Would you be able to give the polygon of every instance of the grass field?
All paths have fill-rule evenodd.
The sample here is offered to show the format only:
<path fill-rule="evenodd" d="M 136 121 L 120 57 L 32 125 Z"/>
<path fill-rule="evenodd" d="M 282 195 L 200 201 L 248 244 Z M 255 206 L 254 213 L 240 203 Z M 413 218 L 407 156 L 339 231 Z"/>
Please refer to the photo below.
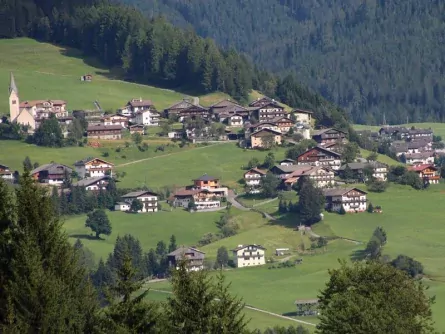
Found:
<path fill-rule="evenodd" d="M 118 169 L 126 172 L 127 176 L 121 182 L 121 187 L 131 187 L 139 185 L 141 178 L 146 178 L 147 186 L 155 188 L 168 185 L 189 185 L 192 179 L 200 176 L 206 173 L 221 179 L 222 184 L 240 189 L 243 187 L 237 182 L 242 179 L 245 171 L 241 166 L 246 166 L 248 162 L 252 157 L 256 157 L 261 161 L 263 161 L 268 152 L 264 152 L 255 150 L 244 150 L 239 148 L 233 143 L 223 143 L 188 151 L 182 151 L 176 154 L 168 155 L 162 157 L 120 167 Z M 275 154 L 276 160 L 283 159 L 286 149 L 280 148 L 272 151 Z"/>
<path fill-rule="evenodd" d="M 440 135 L 444 140 L 445 138 L 445 123 L 409 123 L 407 124 L 401 124 L 401 126 L 411 127 L 413 126 L 417 128 L 430 128 L 434 131 L 434 135 Z M 382 127 L 380 126 L 373 126 L 354 124 L 353 127 L 356 130 L 368 130 L 377 131 Z"/>

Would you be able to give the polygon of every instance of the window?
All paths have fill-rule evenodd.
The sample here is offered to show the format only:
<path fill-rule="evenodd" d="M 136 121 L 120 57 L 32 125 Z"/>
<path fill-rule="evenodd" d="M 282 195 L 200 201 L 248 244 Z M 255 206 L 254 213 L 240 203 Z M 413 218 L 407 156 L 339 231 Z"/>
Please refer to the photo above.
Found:
<path fill-rule="evenodd" d="M 14 100 L 12 102 L 13 105 L 17 103 L 16 102 L 18 101 Z"/>

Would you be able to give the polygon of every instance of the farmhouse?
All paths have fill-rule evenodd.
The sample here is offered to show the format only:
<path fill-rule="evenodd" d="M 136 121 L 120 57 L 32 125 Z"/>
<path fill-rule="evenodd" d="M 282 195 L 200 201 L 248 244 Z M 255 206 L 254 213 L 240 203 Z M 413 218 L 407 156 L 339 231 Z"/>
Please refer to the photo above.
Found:
<path fill-rule="evenodd" d="M 414 139 L 424 139 L 429 141 L 432 142 L 433 138 L 433 131 L 430 129 L 410 129 L 408 133 L 408 137 L 413 140 Z"/>
<path fill-rule="evenodd" d="M 132 116 L 136 113 L 140 111 L 150 110 L 155 111 L 157 110 L 151 100 L 144 100 L 141 98 L 133 98 L 132 100 L 128 101 L 126 105 L 122 108 L 120 109 L 120 113 L 123 115 L 128 116 Z"/>
<path fill-rule="evenodd" d="M 323 145 L 340 141 L 344 141 L 346 138 L 346 133 L 343 131 L 332 128 L 328 128 L 326 129 L 318 130 L 313 133 L 312 138 L 313 139 L 318 143 L 322 145 Z"/>
<path fill-rule="evenodd" d="M 246 127 L 246 132 L 247 134 L 251 133 L 256 132 L 263 129 L 269 129 L 278 132 L 282 133 L 281 132 L 277 124 L 271 121 L 265 121 L 260 123 L 254 124 L 247 124 Z"/>
<path fill-rule="evenodd" d="M 293 126 L 296 123 L 289 118 L 285 117 L 278 117 L 272 120 L 272 121 L 276 126 L 281 133 L 288 133 Z"/>
<path fill-rule="evenodd" d="M 121 125 L 107 125 L 109 126 L 101 125 L 89 125 L 87 129 L 87 134 L 88 138 L 95 139 L 114 140 L 123 138 L 122 137 L 122 129 Z"/>
<path fill-rule="evenodd" d="M 10 171 L 8 166 L 0 164 L 0 178 L 10 181 L 13 181 L 14 179 L 14 175 L 12 171 Z"/>
<path fill-rule="evenodd" d="M 188 108 L 195 105 L 189 99 L 185 98 L 181 101 L 176 103 L 165 109 L 164 110 L 164 114 L 167 118 L 173 115 L 177 115 L 181 112 L 180 111 Z"/>
<path fill-rule="evenodd" d="M 404 155 L 405 157 L 406 164 L 416 165 L 421 164 L 434 164 L 434 161 L 435 153 L 431 151 L 424 151 L 426 152 L 412 153 L 408 153 Z"/>
<path fill-rule="evenodd" d="M 133 134 L 138 133 L 142 135 L 146 134 L 145 133 L 145 129 L 144 125 L 140 124 L 135 124 L 137 125 L 132 125 L 128 127 L 130 134 Z"/>
<path fill-rule="evenodd" d="M 295 164 L 295 160 L 289 158 L 285 158 L 287 159 L 284 159 L 280 161 L 279 160 L 279 165 L 286 166 L 293 165 Z"/>
<path fill-rule="evenodd" d="M 188 117 L 193 118 L 200 117 L 204 119 L 209 119 L 210 117 L 209 109 L 199 105 L 195 105 L 193 104 L 188 107 L 181 109 L 170 109 L 167 113 L 167 117 L 171 117 L 172 115 L 176 115 L 179 119 L 181 121 Z"/>
<path fill-rule="evenodd" d="M 73 170 L 69 167 L 62 164 L 52 162 L 41 166 L 32 170 L 30 174 L 34 179 L 41 183 L 52 185 L 59 185 L 63 183 L 66 179 L 71 177 L 71 174 Z"/>
<path fill-rule="evenodd" d="M 204 263 L 205 253 L 195 248 L 191 247 L 186 247 L 182 246 L 167 255 L 167 258 L 169 266 L 178 269 L 178 265 L 180 261 L 186 261 L 187 271 L 198 271 L 204 269 Z"/>
<path fill-rule="evenodd" d="M 269 146 L 267 145 L 281 144 L 282 140 L 282 136 L 281 132 L 280 132 L 265 128 L 266 129 L 262 129 L 255 132 L 250 135 L 250 142 L 251 148 L 263 148 Z"/>
<path fill-rule="evenodd" d="M 123 202 L 120 202 L 115 205 L 115 211 L 128 211 L 130 208 L 133 201 L 137 199 L 141 202 L 143 206 L 142 210 L 137 211 L 140 212 L 158 212 L 158 195 L 150 191 L 138 191 L 134 192 L 131 192 L 124 195 L 122 197 Z"/>
<path fill-rule="evenodd" d="M 284 181 L 284 183 L 287 189 L 291 190 L 293 185 L 302 177 L 308 177 L 313 183 L 315 187 L 322 188 L 329 186 L 333 186 L 335 184 L 334 177 L 334 171 L 327 167 L 317 166 L 296 166 L 301 168 L 289 174 Z"/>
<path fill-rule="evenodd" d="M 267 171 L 256 168 L 252 168 L 244 174 L 244 180 L 246 185 L 253 188 L 259 187 L 261 183 L 261 179 L 267 175 Z"/>
<path fill-rule="evenodd" d="M 372 172 L 372 176 L 377 179 L 382 181 L 386 181 L 387 177 L 388 169 L 387 165 L 376 161 L 370 161 L 368 162 L 355 162 L 342 165 L 338 170 L 338 174 L 343 177 L 345 177 L 345 170 L 350 169 L 353 175 L 353 178 L 359 180 L 366 181 L 366 177 L 364 171 L 368 167 Z"/>
<path fill-rule="evenodd" d="M 107 188 L 108 183 L 110 179 L 110 176 L 105 175 L 103 176 L 86 178 L 73 183 L 73 186 L 79 187 L 83 187 L 88 191 L 92 191 L 97 192 L 101 190 L 106 190 Z"/>
<path fill-rule="evenodd" d="M 232 115 L 227 117 L 228 122 L 227 122 L 229 126 L 238 127 L 239 127 L 243 126 L 244 122 L 243 120 L 243 116 L 237 113 L 237 114 Z"/>
<path fill-rule="evenodd" d="M 379 129 L 379 135 L 384 138 L 391 139 L 404 139 L 409 137 L 409 131 L 406 127 L 390 126 L 386 126 Z"/>
<path fill-rule="evenodd" d="M 307 165 L 322 166 L 329 167 L 335 170 L 339 169 L 341 165 L 341 155 L 338 153 L 322 147 L 316 146 L 299 155 L 296 160 L 298 165 Z"/>
<path fill-rule="evenodd" d="M 218 120 L 221 122 L 223 122 L 231 116 L 238 114 L 245 120 L 248 119 L 251 112 L 250 108 L 241 106 L 241 105 L 228 99 L 225 99 L 214 104 L 210 107 L 210 111 L 214 119 Z"/>
<path fill-rule="evenodd" d="M 289 177 L 292 173 L 296 171 L 309 170 L 313 167 L 312 166 L 286 165 L 275 165 L 269 170 L 280 179 L 285 179 Z"/>
<path fill-rule="evenodd" d="M 263 265 L 265 264 L 265 248 L 259 245 L 253 244 L 248 245 L 240 245 L 236 248 L 232 250 L 233 254 L 233 260 L 237 268 L 243 267 Z"/>
<path fill-rule="evenodd" d="M 10 121 L 19 124 L 29 127 L 32 132 L 41 124 L 42 120 L 47 119 L 53 114 L 61 123 L 70 124 L 73 118 L 71 117 L 66 109 L 67 101 L 59 100 L 36 100 L 20 102 L 19 99 L 18 91 L 13 74 L 11 73 L 9 89 L 9 101 Z"/>
<path fill-rule="evenodd" d="M 101 121 L 102 125 L 106 126 L 113 125 L 119 125 L 123 128 L 126 128 L 128 125 L 128 117 L 127 117 L 120 115 L 114 114 L 116 115 L 108 115 L 101 118 Z"/>
<path fill-rule="evenodd" d="M 312 118 L 313 112 L 311 111 L 300 109 L 296 108 L 298 109 L 294 109 L 291 113 L 295 114 L 296 120 L 299 123 L 311 124 Z"/>
<path fill-rule="evenodd" d="M 190 205 L 194 205 L 193 209 L 199 210 L 214 209 L 221 207 L 221 200 L 224 196 L 224 192 L 216 190 L 210 189 L 183 189 L 176 192 L 173 196 L 173 206 L 176 207 L 190 208 Z"/>
<path fill-rule="evenodd" d="M 408 170 L 416 172 L 419 176 L 425 183 L 434 184 L 438 184 L 440 179 L 440 175 L 438 174 L 438 170 L 434 165 L 430 164 L 422 164 L 424 165 L 408 166 Z"/>
<path fill-rule="evenodd" d="M 279 105 L 276 101 L 272 100 L 271 102 L 260 105 L 262 106 L 257 107 L 253 110 L 253 114 L 257 119 L 257 120 L 261 122 L 265 121 L 269 121 L 279 117 L 284 117 L 288 114 L 284 111 L 284 108 Z"/>
<path fill-rule="evenodd" d="M 76 172 L 80 178 L 91 177 L 101 177 L 107 175 L 112 176 L 112 170 L 115 165 L 111 163 L 99 158 L 89 157 L 82 160 L 78 161 L 74 163 L 74 168 Z"/>
<path fill-rule="evenodd" d="M 367 193 L 357 188 L 335 188 L 333 189 L 325 189 L 323 192 L 326 199 L 326 210 L 337 212 L 341 210 L 342 206 L 346 212 L 362 212 L 366 210 L 367 206 Z"/>

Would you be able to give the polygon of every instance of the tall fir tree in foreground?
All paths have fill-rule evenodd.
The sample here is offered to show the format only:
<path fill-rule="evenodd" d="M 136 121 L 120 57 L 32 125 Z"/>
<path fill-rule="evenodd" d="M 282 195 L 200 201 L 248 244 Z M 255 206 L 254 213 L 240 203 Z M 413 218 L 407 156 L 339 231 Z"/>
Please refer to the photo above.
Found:
<path fill-rule="evenodd" d="M 62 231 L 62 224 L 55 213 L 52 201 L 44 189 L 36 184 L 26 171 L 20 180 L 20 186 L 15 192 L 15 203 L 8 192 L 0 184 L 0 203 L 7 203 L 7 207 L 0 204 L 1 239 L 0 270 L 1 289 L 0 296 L 0 332 L 81 333 L 87 331 L 93 332 L 96 311 L 95 294 L 90 285 L 83 269 L 79 264 L 78 255 Z"/>

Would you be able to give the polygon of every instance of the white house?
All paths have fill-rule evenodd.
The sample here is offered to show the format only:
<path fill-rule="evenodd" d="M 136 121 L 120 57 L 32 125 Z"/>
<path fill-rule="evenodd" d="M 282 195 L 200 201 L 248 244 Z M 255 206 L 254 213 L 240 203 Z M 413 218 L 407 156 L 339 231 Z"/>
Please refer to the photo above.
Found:
<path fill-rule="evenodd" d="M 434 164 L 434 152 L 430 151 L 424 151 L 426 152 L 413 153 L 409 153 L 405 154 L 406 164 L 416 165 L 421 164 Z"/>
<path fill-rule="evenodd" d="M 367 193 L 357 188 L 335 188 L 331 189 L 325 189 L 323 193 L 326 199 L 326 209 L 330 211 L 334 211 L 339 212 L 342 206 L 346 212 L 364 212 L 367 208 Z"/>
<path fill-rule="evenodd" d="M 151 110 L 143 110 L 135 113 L 132 119 L 132 122 L 136 124 L 141 124 L 147 126 L 159 126 L 159 117 L 160 117 L 159 113 L 155 112 Z"/>
<path fill-rule="evenodd" d="M 261 182 L 261 179 L 266 176 L 267 172 L 266 170 L 262 170 L 257 168 L 252 168 L 244 174 L 244 180 L 246 184 L 246 185 L 250 186 L 255 187 L 259 186 Z"/>
<path fill-rule="evenodd" d="M 312 120 L 312 118 L 313 112 L 311 111 L 300 109 L 294 109 L 292 112 L 295 116 L 297 122 L 300 123 L 310 124 Z"/>
<path fill-rule="evenodd" d="M 236 248 L 232 250 L 233 254 L 233 260 L 237 268 L 264 265 L 265 263 L 265 248 L 259 245 L 253 244 L 248 245 L 240 245 Z"/>
<path fill-rule="evenodd" d="M 241 115 L 235 114 L 236 115 L 229 116 L 228 119 L 228 125 L 231 126 L 235 126 L 233 127 L 239 126 L 243 126 L 243 117 Z"/>
<path fill-rule="evenodd" d="M 140 111 L 150 110 L 155 111 L 155 109 L 154 105 L 151 100 L 144 100 L 141 98 L 133 98 L 130 102 L 129 100 L 125 106 L 119 110 L 121 114 L 127 116 L 131 116 Z"/>
<path fill-rule="evenodd" d="M 108 115 L 101 118 L 101 123 L 106 126 L 111 125 L 119 125 L 123 128 L 126 128 L 128 125 L 128 117 L 127 117 L 120 115 Z"/>
<path fill-rule="evenodd" d="M 101 177 L 107 175 L 112 176 L 112 171 L 114 166 L 115 165 L 111 163 L 99 158 L 89 157 L 82 160 L 78 161 L 74 163 L 74 167 L 76 172 L 80 178 L 91 177 Z"/>
<path fill-rule="evenodd" d="M 158 194 L 148 191 L 137 191 L 135 192 L 131 192 L 123 196 L 122 197 L 123 202 L 128 204 L 128 207 L 121 202 L 120 202 L 115 206 L 115 210 L 120 211 L 128 211 L 133 201 L 136 199 L 142 202 L 143 206 L 142 210 L 137 211 L 140 212 L 158 212 Z"/>
<path fill-rule="evenodd" d="M 14 180 L 14 176 L 12 171 L 10 171 L 8 166 L 0 164 L 0 178 L 2 178 L 9 181 L 13 181 Z"/>

